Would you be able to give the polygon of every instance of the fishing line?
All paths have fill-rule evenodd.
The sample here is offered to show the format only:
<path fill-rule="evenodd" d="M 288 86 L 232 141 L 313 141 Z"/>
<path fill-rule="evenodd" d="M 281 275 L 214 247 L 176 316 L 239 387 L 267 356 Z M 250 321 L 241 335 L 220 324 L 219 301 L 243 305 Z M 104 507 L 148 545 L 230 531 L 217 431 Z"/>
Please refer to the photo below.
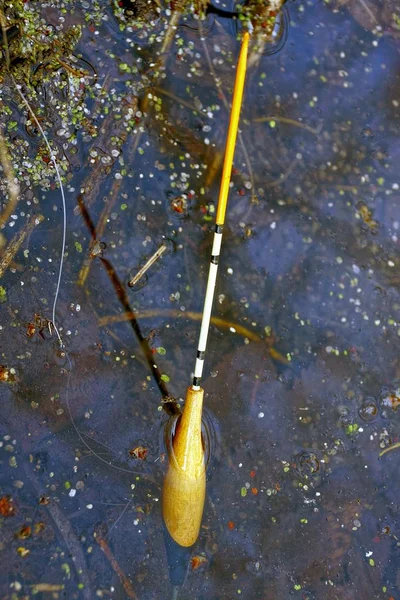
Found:
<path fill-rule="evenodd" d="M 27 99 L 20 88 L 12 74 L 10 73 L 14 86 L 33 119 L 42 136 L 54 165 L 58 182 L 60 187 L 62 202 L 63 217 L 62 232 L 61 257 L 59 267 L 56 289 L 52 309 L 52 323 L 55 331 L 63 354 L 67 360 L 68 364 L 68 373 L 66 391 L 66 402 L 68 414 L 72 425 L 77 435 L 82 443 L 90 453 L 103 463 L 119 471 L 141 476 L 145 478 L 149 478 L 149 475 L 140 471 L 136 471 L 118 466 L 104 459 L 92 449 L 92 447 L 86 442 L 76 424 L 71 410 L 69 393 L 72 374 L 72 363 L 63 341 L 56 323 L 56 319 L 55 315 L 60 292 L 63 269 L 66 244 L 67 225 L 66 202 L 64 188 L 62 183 L 61 176 L 56 157 L 53 152 L 47 137 Z"/>
<path fill-rule="evenodd" d="M 52 310 L 52 323 L 60 344 L 62 349 L 64 345 L 56 323 L 56 318 L 55 314 L 61 285 L 62 274 L 63 270 L 67 228 L 66 205 L 65 195 L 60 173 L 56 158 L 51 147 L 47 137 L 34 112 L 11 73 L 10 76 L 18 93 L 33 119 L 42 136 L 54 165 L 58 182 L 59 183 L 62 200 L 63 218 L 63 227 L 62 236 L 61 255 L 58 273 L 57 283 L 54 298 Z"/>

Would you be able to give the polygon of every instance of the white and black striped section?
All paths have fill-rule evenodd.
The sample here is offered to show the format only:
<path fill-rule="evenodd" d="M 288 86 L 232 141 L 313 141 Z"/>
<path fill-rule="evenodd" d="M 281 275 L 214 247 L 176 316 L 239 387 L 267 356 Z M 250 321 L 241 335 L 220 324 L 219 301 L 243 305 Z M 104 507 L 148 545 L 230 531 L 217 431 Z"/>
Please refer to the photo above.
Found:
<path fill-rule="evenodd" d="M 199 390 L 203 370 L 207 341 L 209 331 L 216 281 L 218 270 L 218 266 L 222 240 L 223 225 L 216 225 L 215 229 L 208 278 L 201 324 L 198 347 L 192 387 Z"/>

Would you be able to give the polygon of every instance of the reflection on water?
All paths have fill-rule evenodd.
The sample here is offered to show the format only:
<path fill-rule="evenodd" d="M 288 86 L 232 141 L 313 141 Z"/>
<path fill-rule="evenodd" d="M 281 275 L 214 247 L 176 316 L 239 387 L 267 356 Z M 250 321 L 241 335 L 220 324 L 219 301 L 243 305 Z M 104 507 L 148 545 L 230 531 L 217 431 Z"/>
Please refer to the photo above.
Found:
<path fill-rule="evenodd" d="M 367 2 L 378 24 L 363 21 L 357 2 L 289 3 L 285 13 L 290 21 L 285 46 L 274 56 L 260 55 L 248 74 L 220 271 L 215 312 L 228 325 L 212 328 L 205 387 L 212 455 L 203 527 L 192 557 L 182 597 L 201 599 L 381 599 L 400 597 L 398 547 L 399 335 L 399 223 L 398 132 L 400 112 L 398 38 L 387 11 Z M 68 223 L 67 252 L 57 319 L 72 365 L 71 374 L 53 335 L 26 332 L 37 317 L 50 319 L 60 253 L 61 213 L 51 165 L 42 160 L 36 171 L 22 157 L 36 161 L 41 143 L 31 124 L 26 123 L 11 86 L 5 86 L 3 95 L 17 124 L 9 133 L 15 146 L 15 170 L 23 180 L 23 194 L 13 220 L 2 230 L 8 241 L 36 206 L 47 220 L 35 229 L 1 281 L 1 373 L 11 373 L 16 382 L 0 381 L 1 416 L 1 597 L 22 598 L 36 592 L 71 598 L 163 598 L 169 596 L 169 579 L 161 521 L 160 497 L 166 462 L 162 434 L 168 420 L 158 390 L 129 322 L 107 319 L 123 311 L 99 255 L 108 261 L 124 283 L 155 253 L 165 235 L 176 247 L 150 268 L 145 286 L 125 291 L 171 397 L 184 398 L 194 361 L 199 324 L 190 318 L 202 305 L 228 114 L 221 92 L 229 101 L 239 46 L 229 20 L 210 14 L 202 35 L 182 21 L 168 50 L 159 58 L 167 15 L 157 12 L 141 25 L 126 22 L 105 2 L 99 19 L 82 2 L 89 24 L 80 6 L 67 20 L 84 25 L 75 66 L 98 78 L 77 86 L 68 69 L 43 85 L 41 113 L 66 172 Z M 78 124 L 59 107 L 72 93 L 86 118 Z M 95 244 L 76 204 L 80 191 L 97 229 Z M 254 343 L 235 331 L 235 324 L 244 326 L 264 339 Z M 44 13 L 48 23 L 59 23 L 52 10 Z M 181 318 L 170 317 L 166 309 L 178 310 Z"/>

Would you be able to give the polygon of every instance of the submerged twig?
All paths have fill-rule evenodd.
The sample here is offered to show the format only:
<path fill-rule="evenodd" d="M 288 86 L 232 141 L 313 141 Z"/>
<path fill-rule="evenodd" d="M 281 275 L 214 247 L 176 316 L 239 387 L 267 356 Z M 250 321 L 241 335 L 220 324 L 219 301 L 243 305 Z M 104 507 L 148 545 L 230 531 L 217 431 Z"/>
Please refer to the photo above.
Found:
<path fill-rule="evenodd" d="M 166 411 L 171 414 L 176 414 L 180 412 L 180 408 L 175 401 L 171 401 L 171 397 L 165 383 L 162 379 L 162 374 L 154 360 L 154 356 L 146 338 L 142 333 L 135 313 L 132 311 L 128 297 L 122 283 L 119 279 L 117 274 L 110 261 L 104 258 L 100 258 L 115 289 L 118 298 L 124 309 L 131 317 L 127 320 L 131 325 L 143 351 L 151 371 L 164 400 L 169 399 L 163 405 Z"/>
<path fill-rule="evenodd" d="M 38 583 L 30 586 L 31 588 L 32 594 L 45 593 L 51 593 L 58 592 L 64 590 L 65 586 L 62 584 L 39 583 Z"/>
<path fill-rule="evenodd" d="M 208 65 L 218 91 L 221 96 L 224 105 L 228 112 L 230 112 L 230 107 L 222 87 L 220 79 L 217 77 L 208 49 L 202 29 L 201 22 L 199 25 L 201 34 L 201 38 L 205 55 L 207 60 Z M 239 130 L 238 135 L 239 143 L 243 154 L 248 171 L 250 179 L 252 193 L 252 204 L 257 202 L 254 190 L 255 190 L 255 185 L 253 171 L 250 160 L 247 150 L 246 145 L 244 141 L 242 133 Z M 221 161 L 222 163 L 222 156 Z"/>
<path fill-rule="evenodd" d="M 90 578 L 85 556 L 81 544 L 76 535 L 73 527 L 70 522 L 56 502 L 50 502 L 44 507 L 50 515 L 64 541 L 66 547 L 69 555 L 73 558 L 73 563 L 78 577 L 83 585 L 82 590 L 82 597 L 85 600 L 91 600 L 93 597 Z M 44 490 L 32 471 L 26 465 L 25 471 L 29 479 L 37 493 L 38 497 L 44 495 Z"/>
<path fill-rule="evenodd" d="M 149 367 L 164 400 L 170 400 L 162 405 L 169 414 L 176 414 L 180 412 L 179 406 L 175 401 L 171 401 L 171 397 L 165 383 L 161 377 L 161 373 L 154 359 L 152 351 L 146 338 L 142 333 L 135 313 L 132 311 L 129 299 L 124 287 L 117 274 L 111 262 L 107 259 L 100 256 L 100 260 L 105 268 L 119 300 L 125 312 L 130 317 L 125 320 L 129 321 L 138 340 Z M 84 220 L 94 240 L 96 233 L 93 222 L 87 209 L 84 204 L 83 196 L 80 196 L 79 203 Z"/>
<path fill-rule="evenodd" d="M 4 210 L 0 215 L 0 228 L 6 223 L 14 211 L 17 205 L 19 199 L 20 189 L 15 177 L 11 161 L 7 149 L 6 142 L 0 127 L 0 162 L 6 178 L 9 198 L 8 203 Z"/>
<path fill-rule="evenodd" d="M 400 448 L 400 442 L 397 442 L 389 446 L 382 450 L 379 454 L 379 458 L 380 458 L 387 453 L 393 450 Z"/>
<path fill-rule="evenodd" d="M 94 536 L 96 541 L 100 547 L 103 551 L 110 563 L 115 573 L 116 573 L 122 584 L 126 595 L 132 600 L 137 600 L 137 596 L 134 591 L 131 583 L 127 576 L 125 575 L 114 556 L 106 540 L 102 535 L 99 526 L 95 532 Z"/>
<path fill-rule="evenodd" d="M 169 51 L 174 38 L 182 15 L 184 11 L 178 10 L 173 11 L 170 19 L 168 23 L 167 29 L 165 33 L 162 46 L 160 52 L 161 56 Z"/>
<path fill-rule="evenodd" d="M 149 310 L 141 310 L 136 313 L 130 312 L 114 315 L 110 315 L 99 318 L 98 325 L 100 327 L 128 321 L 134 316 L 141 319 L 145 319 L 157 317 L 187 318 L 194 321 L 201 321 L 203 313 L 191 311 L 187 311 L 183 312 L 175 309 L 151 309 Z M 259 342 L 266 341 L 255 332 L 241 325 L 224 319 L 219 317 L 211 316 L 211 324 L 222 329 L 236 333 L 254 342 Z M 268 345 L 268 352 L 273 359 L 283 364 L 288 365 L 288 360 L 278 351 L 270 345 Z"/>
<path fill-rule="evenodd" d="M 141 310 L 136 313 L 127 312 L 120 314 L 106 316 L 99 318 L 98 325 L 102 327 L 107 325 L 129 321 L 133 314 L 143 319 L 165 316 L 175 318 L 187 318 L 194 321 L 201 321 L 202 316 L 202 312 L 187 311 L 183 312 L 179 310 L 171 309 L 151 309 L 147 310 Z M 223 329 L 230 330 L 234 329 L 235 332 L 252 341 L 258 342 L 263 339 L 256 333 L 239 324 L 234 323 L 218 317 L 212 316 L 211 319 L 212 324 Z"/>
<path fill-rule="evenodd" d="M 164 88 L 162 88 L 158 86 L 154 86 L 152 89 L 155 93 L 161 94 L 171 99 L 185 107 L 191 110 L 192 112 L 197 113 L 202 112 L 192 104 L 168 90 Z"/>
<path fill-rule="evenodd" d="M 183 10 L 174 10 L 168 23 L 162 44 L 159 54 L 160 57 L 156 64 L 154 71 L 155 73 L 162 72 L 164 69 L 166 58 L 167 57 L 178 28 L 179 22 L 183 14 Z M 140 108 L 144 116 L 144 123 L 147 117 L 147 112 L 149 108 L 149 93 L 151 90 L 151 85 L 149 88 L 144 91 Z M 131 154 L 134 155 L 138 148 L 144 129 L 140 127 L 135 135 L 134 135 L 131 147 Z"/>
<path fill-rule="evenodd" d="M 272 116 L 259 117 L 252 119 L 253 122 L 258 123 L 263 123 L 273 121 L 281 122 L 287 124 L 298 127 L 304 129 L 317 136 L 321 133 L 320 129 L 313 128 L 310 126 L 300 121 L 283 116 L 271 115 Z"/>
<path fill-rule="evenodd" d="M 264 184 L 264 189 L 277 187 L 278 186 L 285 182 L 292 172 L 296 166 L 298 160 L 296 157 L 290 164 L 287 169 L 285 173 L 281 174 L 279 178 L 268 183 Z"/>
<path fill-rule="evenodd" d="M 10 67 L 10 57 L 8 40 L 7 31 L 7 22 L 4 13 L 4 0 L 1 2 L 0 13 L 0 22 L 2 33 L 3 47 L 4 45 L 6 64 L 8 70 Z"/>
<path fill-rule="evenodd" d="M 83 287 L 89 274 L 93 255 L 93 251 L 96 243 L 98 243 L 104 232 L 109 216 L 114 205 L 121 185 L 119 181 L 114 181 L 114 183 L 108 200 L 105 205 L 99 218 L 97 229 L 94 225 L 88 213 L 81 194 L 78 198 L 78 204 L 82 215 L 92 237 L 89 247 L 89 251 L 88 256 L 85 260 L 80 270 L 78 277 L 78 285 Z"/>
<path fill-rule="evenodd" d="M 0 259 L 0 278 L 3 276 L 28 234 L 30 234 L 37 225 L 41 223 L 44 219 L 43 215 L 34 215 L 26 222 L 22 228 L 14 237 L 9 243 Z"/>

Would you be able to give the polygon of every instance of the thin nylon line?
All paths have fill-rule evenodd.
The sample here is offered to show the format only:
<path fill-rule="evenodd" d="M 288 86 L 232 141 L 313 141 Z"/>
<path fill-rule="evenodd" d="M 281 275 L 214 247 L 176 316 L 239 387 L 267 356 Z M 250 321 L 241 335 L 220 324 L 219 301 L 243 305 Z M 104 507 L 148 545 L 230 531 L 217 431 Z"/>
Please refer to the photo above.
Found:
<path fill-rule="evenodd" d="M 66 395 L 66 402 L 68 414 L 72 425 L 81 442 L 89 451 L 91 456 L 95 456 L 99 461 L 119 471 L 142 476 L 145 479 L 151 477 L 145 472 L 137 471 L 120 467 L 105 459 L 94 451 L 92 447 L 86 441 L 83 436 L 86 435 L 79 430 L 75 422 L 72 412 L 70 401 L 70 385 L 72 374 L 72 365 L 70 357 L 67 351 L 64 349 L 63 351 L 68 362 Z"/>
<path fill-rule="evenodd" d="M 60 189 L 62 199 L 63 217 L 63 223 L 62 246 L 60 262 L 56 290 L 53 303 L 52 312 L 52 323 L 61 347 L 65 346 L 64 345 L 56 323 L 55 314 L 60 290 L 63 267 L 66 242 L 67 223 L 66 216 L 66 203 L 64 191 L 60 173 L 55 155 L 53 152 L 46 135 L 35 114 L 14 78 L 12 74 L 10 74 L 12 80 L 17 91 L 35 122 L 44 140 L 54 165 Z"/>
<path fill-rule="evenodd" d="M 145 478 L 149 476 L 145 473 L 120 467 L 104 459 L 94 451 L 92 447 L 86 442 L 76 424 L 71 409 L 69 395 L 70 381 L 72 374 L 72 364 L 68 353 L 66 350 L 55 322 L 55 314 L 61 282 L 66 241 L 66 203 L 65 196 L 60 174 L 55 156 L 48 141 L 43 129 L 37 119 L 27 100 L 18 86 L 13 76 L 10 74 L 15 87 L 28 110 L 32 116 L 44 140 L 54 164 L 60 188 L 62 198 L 63 214 L 62 254 L 61 257 L 57 285 L 53 305 L 52 319 L 54 328 L 58 338 L 60 345 L 64 352 L 68 362 L 68 373 L 66 395 L 66 400 L 67 408 L 70 420 L 80 440 L 83 444 L 90 452 L 94 456 L 103 463 L 116 469 L 123 472 L 139 475 Z"/>

